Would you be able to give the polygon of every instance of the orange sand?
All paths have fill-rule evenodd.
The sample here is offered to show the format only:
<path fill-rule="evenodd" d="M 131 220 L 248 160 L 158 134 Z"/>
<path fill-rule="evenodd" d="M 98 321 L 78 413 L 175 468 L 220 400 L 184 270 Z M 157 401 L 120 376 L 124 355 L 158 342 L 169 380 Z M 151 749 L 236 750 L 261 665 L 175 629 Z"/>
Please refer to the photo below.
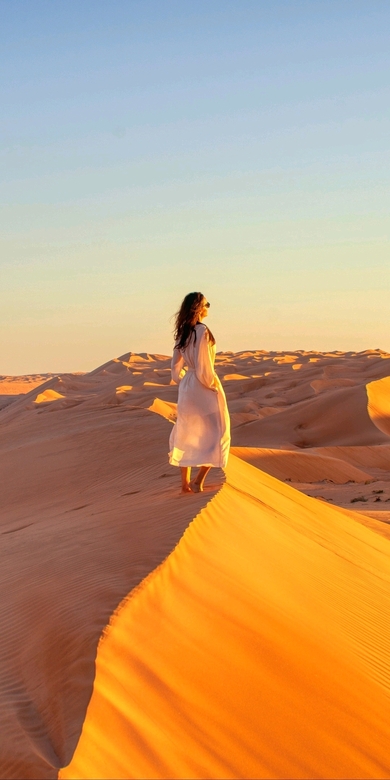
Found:
<path fill-rule="evenodd" d="M 121 605 L 99 647 L 94 691 L 75 756 L 60 778 L 93 778 L 377 777 L 389 777 L 390 703 L 390 630 L 385 616 L 390 608 L 388 542 L 340 512 L 301 494 L 231 456 L 226 483 L 211 503 L 197 516 L 170 557 Z"/>
<path fill-rule="evenodd" d="M 169 357 L 129 353 L 85 374 L 34 377 L 0 378 L 0 448 L 2 563 L 0 570 L 0 616 L 3 638 L 0 654 L 1 725 L 0 775 L 9 778 L 44 778 L 67 777 L 389 777 L 388 556 L 390 537 L 390 411 L 388 403 L 390 356 L 376 349 L 362 353 L 220 353 L 216 367 L 225 387 L 233 423 L 233 451 L 224 485 L 222 473 L 211 473 L 205 494 L 180 496 L 178 470 L 167 466 L 167 440 L 176 413 L 177 387 L 170 384 Z M 111 615 L 111 624 L 97 646 Z"/>

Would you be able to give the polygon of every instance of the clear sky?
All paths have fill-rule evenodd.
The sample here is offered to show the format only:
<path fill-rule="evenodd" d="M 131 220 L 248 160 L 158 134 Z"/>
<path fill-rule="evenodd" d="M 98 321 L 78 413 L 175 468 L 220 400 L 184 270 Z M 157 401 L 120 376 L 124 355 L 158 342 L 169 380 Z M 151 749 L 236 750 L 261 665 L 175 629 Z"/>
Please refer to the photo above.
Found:
<path fill-rule="evenodd" d="M 389 159 L 390 133 L 390 1 L 384 0 L 12 0 L 0 0 L 1 69 L 1 113 L 0 374 L 88 370 L 126 351 L 171 352 L 172 316 L 186 292 L 201 290 L 211 302 L 209 322 L 220 349 L 390 350 Z"/>

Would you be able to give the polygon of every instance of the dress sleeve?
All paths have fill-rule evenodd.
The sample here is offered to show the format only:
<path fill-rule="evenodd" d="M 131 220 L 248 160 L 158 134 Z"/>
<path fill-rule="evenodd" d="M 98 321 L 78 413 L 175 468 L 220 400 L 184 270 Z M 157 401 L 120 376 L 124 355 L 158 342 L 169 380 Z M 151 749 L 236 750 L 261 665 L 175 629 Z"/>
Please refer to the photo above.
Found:
<path fill-rule="evenodd" d="M 198 332 L 198 336 L 195 347 L 196 351 L 196 375 L 198 379 L 204 386 L 217 392 L 216 379 L 208 341 L 206 328 L 202 329 L 203 332 Z"/>
<path fill-rule="evenodd" d="M 172 379 L 177 385 L 186 373 L 183 367 L 185 362 L 182 354 L 179 349 L 175 347 L 173 353 L 171 364 L 171 373 Z"/>

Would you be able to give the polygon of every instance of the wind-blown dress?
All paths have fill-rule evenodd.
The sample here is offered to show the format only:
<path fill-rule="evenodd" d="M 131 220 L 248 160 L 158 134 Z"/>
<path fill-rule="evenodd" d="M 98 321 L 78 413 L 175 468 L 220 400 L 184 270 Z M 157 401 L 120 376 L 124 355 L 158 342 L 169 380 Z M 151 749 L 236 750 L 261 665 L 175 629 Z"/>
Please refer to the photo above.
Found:
<path fill-rule="evenodd" d="M 170 446 L 169 461 L 171 465 L 183 467 L 196 466 L 226 467 L 230 445 L 230 421 L 225 394 L 220 381 L 214 370 L 216 347 L 209 342 L 208 331 L 205 325 L 198 323 L 186 347 L 182 349 L 175 347 L 171 365 L 172 379 L 179 384 L 178 393 L 177 419 L 170 436 Z M 185 372 L 184 365 L 188 367 Z"/>

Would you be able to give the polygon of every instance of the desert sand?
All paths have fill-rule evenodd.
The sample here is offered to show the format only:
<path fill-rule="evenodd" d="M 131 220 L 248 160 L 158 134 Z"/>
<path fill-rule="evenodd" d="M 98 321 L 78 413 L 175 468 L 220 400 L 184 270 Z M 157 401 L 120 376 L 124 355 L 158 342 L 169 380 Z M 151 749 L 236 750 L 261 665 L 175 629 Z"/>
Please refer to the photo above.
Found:
<path fill-rule="evenodd" d="M 128 353 L 88 373 L 1 378 L 0 440 L 2 565 L 0 570 L 2 643 L 0 654 L 1 716 L 0 776 L 7 778 L 183 778 L 388 777 L 390 773 L 389 566 L 390 530 L 390 355 L 378 349 L 360 353 L 266 352 L 218 353 L 217 370 L 225 388 L 232 419 L 232 452 L 226 472 L 212 470 L 204 494 L 180 495 L 178 470 L 167 464 L 168 437 L 176 412 L 177 387 L 170 383 L 169 356 Z"/>
<path fill-rule="evenodd" d="M 16 397 L 20 397 L 49 379 L 53 378 L 55 374 L 33 374 L 35 375 L 19 376 L 14 376 L 0 375 L 0 410 L 4 408 L 16 399 Z"/>

